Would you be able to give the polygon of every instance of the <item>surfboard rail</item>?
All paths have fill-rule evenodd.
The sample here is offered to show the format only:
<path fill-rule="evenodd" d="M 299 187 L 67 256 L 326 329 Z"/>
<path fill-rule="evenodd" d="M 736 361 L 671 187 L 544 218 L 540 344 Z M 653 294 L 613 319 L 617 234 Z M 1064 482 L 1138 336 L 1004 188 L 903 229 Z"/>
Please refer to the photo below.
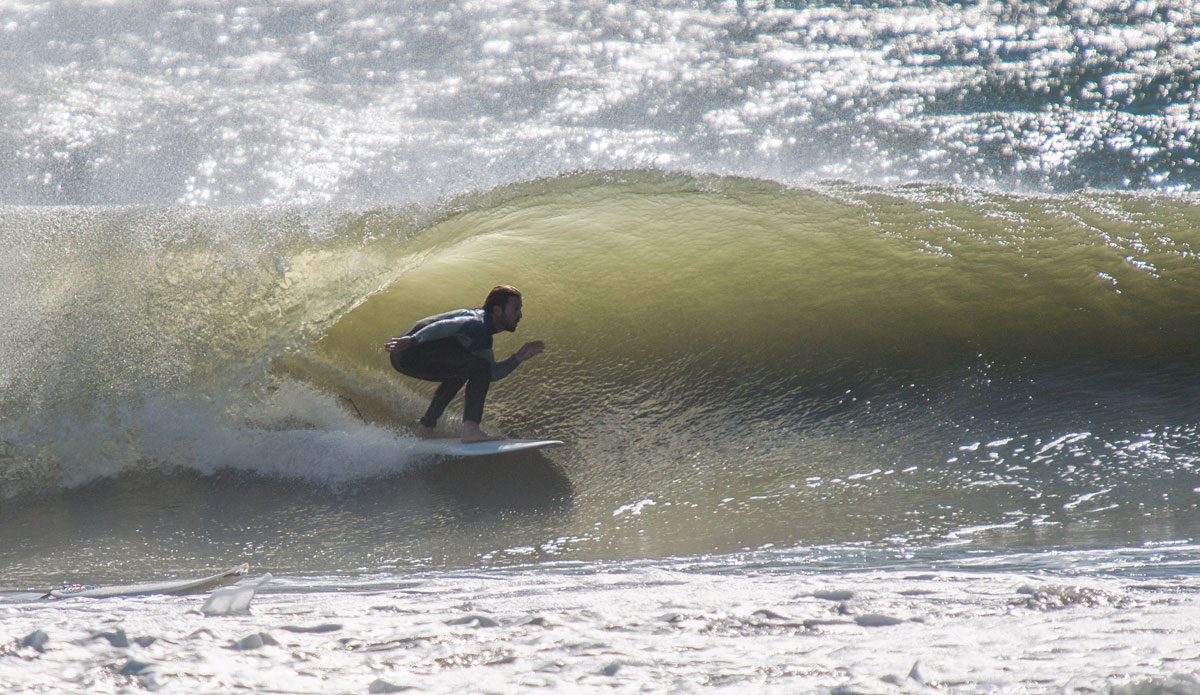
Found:
<path fill-rule="evenodd" d="M 249 564 L 243 564 L 222 572 L 204 577 L 187 579 L 169 580 L 121 585 L 99 586 L 73 585 L 51 590 L 41 598 L 70 598 L 74 597 L 101 598 L 158 594 L 180 595 L 205 592 L 209 590 L 237 580 L 249 573 Z"/>
<path fill-rule="evenodd" d="M 565 445 L 562 440 L 511 439 L 468 443 L 464 443 L 456 439 L 430 439 L 421 441 L 418 450 L 424 453 L 443 456 L 470 457 L 529 451 Z"/>

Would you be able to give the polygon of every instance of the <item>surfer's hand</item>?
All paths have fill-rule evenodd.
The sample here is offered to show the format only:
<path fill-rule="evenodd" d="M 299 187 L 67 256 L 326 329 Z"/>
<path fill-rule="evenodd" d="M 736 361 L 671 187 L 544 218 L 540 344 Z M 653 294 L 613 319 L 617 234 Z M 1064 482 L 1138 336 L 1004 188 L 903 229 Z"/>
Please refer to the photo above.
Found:
<path fill-rule="evenodd" d="M 412 345 L 412 339 L 409 335 L 397 338 L 392 338 L 383 345 L 385 351 L 390 352 L 403 351 Z"/>
<path fill-rule="evenodd" d="M 544 341 L 533 341 L 525 344 L 514 354 L 519 361 L 523 362 L 543 352 L 545 348 Z"/>

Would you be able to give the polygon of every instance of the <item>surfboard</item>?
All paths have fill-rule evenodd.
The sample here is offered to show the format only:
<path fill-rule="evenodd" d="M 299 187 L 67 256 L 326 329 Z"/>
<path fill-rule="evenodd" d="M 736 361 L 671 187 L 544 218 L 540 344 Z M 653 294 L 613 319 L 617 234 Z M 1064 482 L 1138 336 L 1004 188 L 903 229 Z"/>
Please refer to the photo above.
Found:
<path fill-rule="evenodd" d="M 448 456 L 469 457 L 528 451 L 563 445 L 561 440 L 503 440 L 468 443 L 463 443 L 456 439 L 430 439 L 421 441 L 419 450 L 425 453 Z"/>
<path fill-rule="evenodd" d="M 49 591 L 43 598 L 67 598 L 74 597 L 103 598 L 123 596 L 134 596 L 154 594 L 178 594 L 200 593 L 232 582 L 244 576 L 249 570 L 249 566 L 244 564 L 237 567 L 209 576 L 197 578 L 159 581 L 125 585 L 97 586 L 72 585 Z"/>

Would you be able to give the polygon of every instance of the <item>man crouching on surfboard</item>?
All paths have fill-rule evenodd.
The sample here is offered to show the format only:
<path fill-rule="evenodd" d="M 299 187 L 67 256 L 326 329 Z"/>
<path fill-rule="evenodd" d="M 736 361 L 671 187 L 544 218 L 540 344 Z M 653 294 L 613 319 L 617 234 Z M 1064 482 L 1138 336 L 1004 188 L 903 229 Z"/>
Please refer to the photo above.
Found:
<path fill-rule="evenodd" d="M 545 346 L 542 341 L 527 342 L 507 360 L 497 363 L 492 348 L 493 334 L 503 331 L 514 332 L 522 317 L 522 294 L 512 286 L 503 285 L 492 288 L 481 309 L 462 309 L 431 316 L 418 321 L 401 337 L 390 339 L 383 347 L 389 352 L 392 366 L 407 376 L 440 383 L 425 414 L 419 421 L 415 434 L 424 438 L 432 438 L 438 420 L 451 400 L 465 384 L 462 443 L 499 440 L 503 437 L 488 434 L 481 429 L 484 402 L 491 383 L 507 376 L 521 363 L 543 352 Z"/>

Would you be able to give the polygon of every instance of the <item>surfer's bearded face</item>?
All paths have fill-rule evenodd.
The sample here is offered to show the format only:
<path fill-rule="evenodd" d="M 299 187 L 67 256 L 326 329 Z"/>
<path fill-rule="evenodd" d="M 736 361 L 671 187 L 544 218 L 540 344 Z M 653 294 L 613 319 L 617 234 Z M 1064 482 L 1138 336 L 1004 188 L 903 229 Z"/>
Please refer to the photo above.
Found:
<path fill-rule="evenodd" d="M 507 331 L 512 332 L 516 330 L 518 324 L 522 317 L 522 299 L 519 297 L 512 297 L 502 309 L 498 307 L 493 309 L 493 318 L 496 328 L 501 331 Z"/>

